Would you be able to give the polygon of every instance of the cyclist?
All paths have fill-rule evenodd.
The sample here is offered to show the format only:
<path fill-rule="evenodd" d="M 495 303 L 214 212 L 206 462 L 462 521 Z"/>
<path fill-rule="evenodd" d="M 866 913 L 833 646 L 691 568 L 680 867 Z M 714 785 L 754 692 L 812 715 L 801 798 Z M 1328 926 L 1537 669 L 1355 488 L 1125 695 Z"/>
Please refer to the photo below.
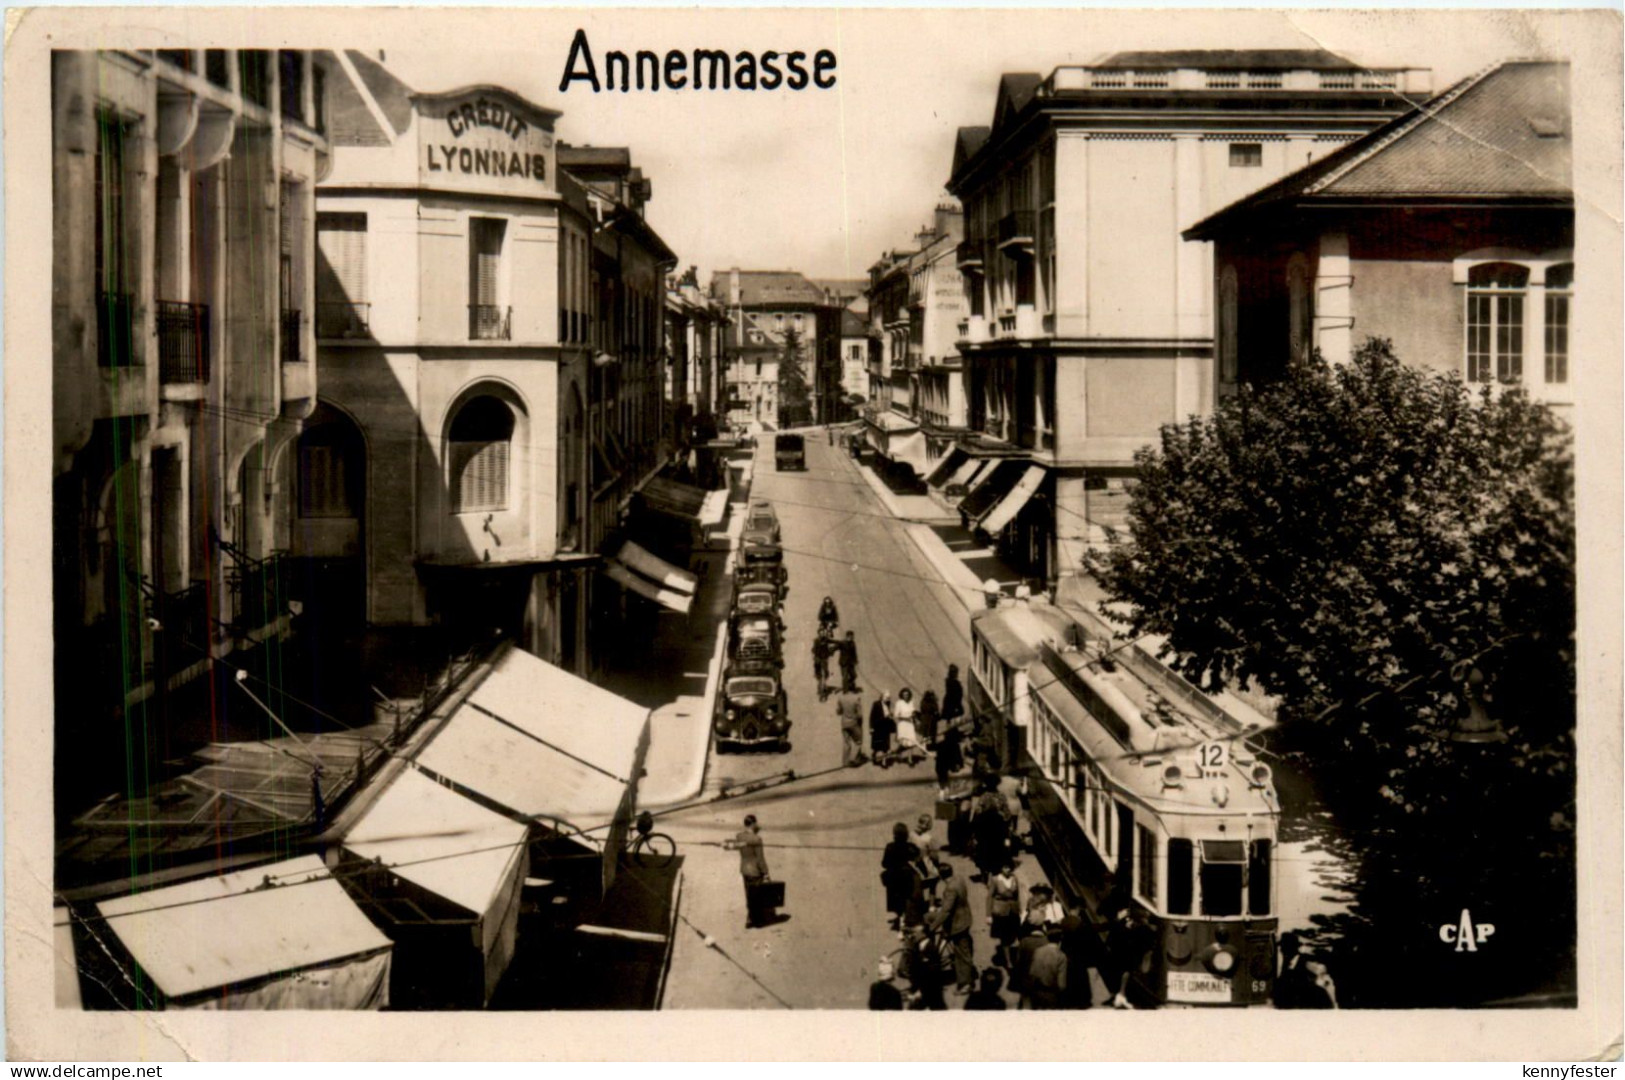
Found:
<path fill-rule="evenodd" d="M 818 615 L 821 630 L 833 631 L 839 624 L 838 610 L 832 597 L 826 596 L 821 604 Z"/>
<path fill-rule="evenodd" d="M 823 689 L 828 679 L 829 671 L 829 660 L 836 647 L 831 630 L 826 626 L 821 626 L 812 645 L 815 674 L 819 690 Z"/>

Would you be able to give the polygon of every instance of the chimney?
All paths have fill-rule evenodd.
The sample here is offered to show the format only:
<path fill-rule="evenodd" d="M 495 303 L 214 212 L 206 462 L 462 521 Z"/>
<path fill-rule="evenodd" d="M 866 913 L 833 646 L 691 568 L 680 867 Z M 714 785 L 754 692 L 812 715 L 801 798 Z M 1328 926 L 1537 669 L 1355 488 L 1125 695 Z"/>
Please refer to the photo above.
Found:
<path fill-rule="evenodd" d="M 736 267 L 729 270 L 729 303 L 731 307 L 738 307 L 741 302 L 740 269 Z"/>
<path fill-rule="evenodd" d="M 936 206 L 934 221 L 935 231 L 938 236 L 951 236 L 957 241 L 963 239 L 963 211 L 949 202 L 941 202 Z"/>

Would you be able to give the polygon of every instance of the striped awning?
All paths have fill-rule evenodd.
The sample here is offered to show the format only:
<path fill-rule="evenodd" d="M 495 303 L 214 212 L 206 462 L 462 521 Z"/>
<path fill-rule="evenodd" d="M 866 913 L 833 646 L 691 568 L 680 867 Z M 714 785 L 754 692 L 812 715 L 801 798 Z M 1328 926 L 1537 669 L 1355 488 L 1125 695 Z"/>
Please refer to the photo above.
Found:
<path fill-rule="evenodd" d="M 1044 479 L 1046 470 L 1040 465 L 1029 465 L 1015 485 L 978 523 L 979 527 L 989 534 L 996 534 L 1006 527 L 1037 492 Z"/>

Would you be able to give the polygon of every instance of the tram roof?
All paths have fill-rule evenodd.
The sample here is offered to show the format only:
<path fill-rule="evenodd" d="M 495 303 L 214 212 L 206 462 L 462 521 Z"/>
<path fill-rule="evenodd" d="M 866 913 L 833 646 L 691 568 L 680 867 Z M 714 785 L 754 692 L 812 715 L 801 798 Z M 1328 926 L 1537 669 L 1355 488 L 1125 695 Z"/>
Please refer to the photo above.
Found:
<path fill-rule="evenodd" d="M 1014 668 L 1024 668 L 1039 661 L 1041 644 L 1068 641 L 1073 631 L 1073 620 L 1062 611 L 1046 603 L 1034 602 L 1006 606 L 977 615 L 972 623 L 986 643 L 1005 665 Z"/>

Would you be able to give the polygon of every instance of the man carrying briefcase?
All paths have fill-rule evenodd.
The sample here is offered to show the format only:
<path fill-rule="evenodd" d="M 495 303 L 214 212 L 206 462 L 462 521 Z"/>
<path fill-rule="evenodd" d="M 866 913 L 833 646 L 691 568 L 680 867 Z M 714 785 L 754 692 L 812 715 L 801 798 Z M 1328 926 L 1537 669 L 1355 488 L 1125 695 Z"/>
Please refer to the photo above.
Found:
<path fill-rule="evenodd" d="M 741 869 L 747 904 L 747 929 L 767 926 L 773 921 L 774 909 L 784 902 L 784 883 L 771 881 L 757 819 L 754 815 L 747 815 L 743 821 L 744 828 L 732 839 L 725 842 L 725 847 L 741 853 Z"/>

